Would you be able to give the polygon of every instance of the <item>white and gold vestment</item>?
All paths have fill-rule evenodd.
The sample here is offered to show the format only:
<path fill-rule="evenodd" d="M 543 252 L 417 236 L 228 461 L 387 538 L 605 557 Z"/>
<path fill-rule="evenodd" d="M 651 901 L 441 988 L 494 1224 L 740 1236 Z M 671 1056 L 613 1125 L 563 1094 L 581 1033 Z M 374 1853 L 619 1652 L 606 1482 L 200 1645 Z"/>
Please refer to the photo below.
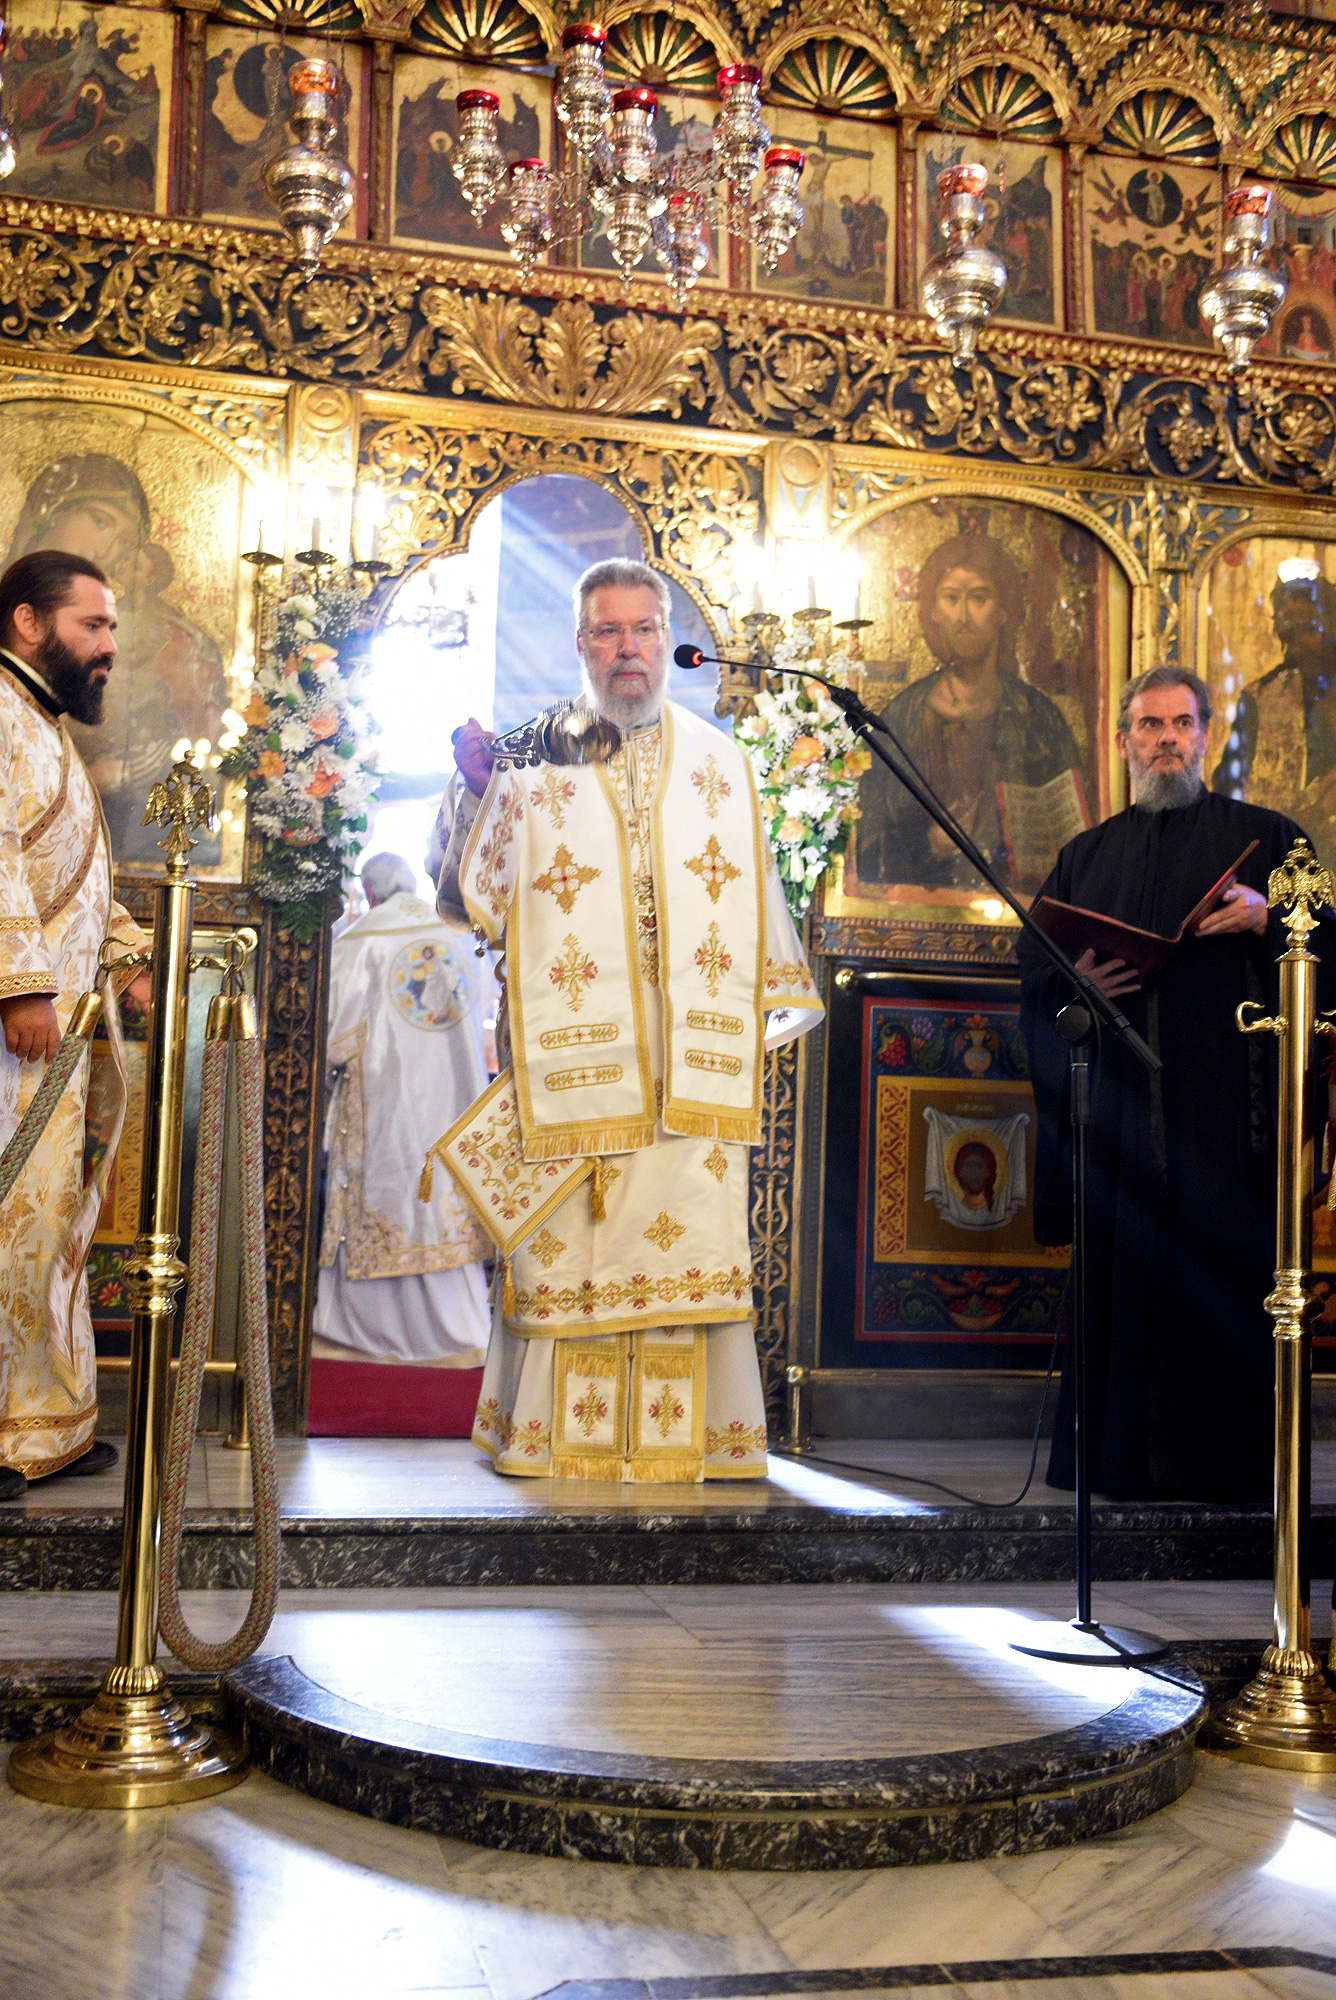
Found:
<path fill-rule="evenodd" d="M 94 986 L 100 945 L 110 932 L 137 949 L 146 941 L 113 896 L 112 858 L 97 793 L 63 723 L 46 710 L 0 653 L 0 997 L 42 993 L 51 996 L 63 1031 L 78 998 Z M 85 1063 L 68 1085 L 38 1146 L 0 1212 L 0 1461 L 32 1478 L 52 1473 L 82 1454 L 92 1441 L 97 1409 L 95 1356 L 86 1280 L 79 1275 L 70 1304 L 69 1351 L 59 1368 L 42 1304 L 42 1285 L 84 1195 Z M 42 1078 L 44 1065 L 18 1062 L 0 1040 L 0 1146 L 8 1142 Z"/>
<path fill-rule="evenodd" d="M 766 1427 L 754 1337 L 747 1204 L 748 1147 L 761 1139 L 764 1051 L 813 1026 L 822 1010 L 769 854 L 749 764 L 727 737 L 671 703 L 656 724 L 631 732 L 608 765 L 497 771 L 464 846 L 457 879 L 464 909 L 491 942 L 505 936 L 507 1004 L 518 1137 L 508 1143 L 533 1178 L 546 1163 L 569 1162 L 580 1182 L 513 1245 L 500 1288 L 474 1438 L 504 1472 L 646 1480 L 764 1476 Z M 484 1188 L 506 1157 L 506 1135 L 474 1133 L 472 1116 L 455 1128 L 456 1144 L 441 1153 L 497 1238 Z"/>
<path fill-rule="evenodd" d="M 416 1198 L 423 1153 L 434 1137 L 480 1094 L 487 1082 L 481 1011 L 488 972 L 462 925 L 449 925 L 419 897 L 401 891 L 354 921 L 332 947 L 328 1064 L 336 1076 L 326 1125 L 327 1189 L 315 1331 L 318 1341 L 374 1361 L 477 1367 L 487 1340 L 486 1286 L 481 1261 L 489 1249 L 488 1237 L 448 1175 L 438 1175 L 429 1201 Z"/>

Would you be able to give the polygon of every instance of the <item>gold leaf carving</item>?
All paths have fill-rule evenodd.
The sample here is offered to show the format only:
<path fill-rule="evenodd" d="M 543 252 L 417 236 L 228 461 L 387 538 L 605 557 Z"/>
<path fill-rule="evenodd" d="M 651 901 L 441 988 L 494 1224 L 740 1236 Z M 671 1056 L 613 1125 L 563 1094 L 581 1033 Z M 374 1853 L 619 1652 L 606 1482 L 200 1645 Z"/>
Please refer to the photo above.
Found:
<path fill-rule="evenodd" d="M 709 361 L 721 343 L 721 330 L 715 323 L 630 313 L 601 325 L 588 301 L 559 299 L 544 316 L 518 299 L 496 294 L 480 296 L 432 286 L 422 295 L 421 306 L 426 323 L 442 337 L 429 365 L 433 375 L 451 370 L 466 389 L 526 406 L 636 414 L 663 412 L 680 417 L 684 401 L 701 407 L 712 372 Z"/>
<path fill-rule="evenodd" d="M 1122 20 L 1101 20 L 1056 14 L 1049 23 L 1051 30 L 1067 51 L 1081 84 L 1088 89 L 1103 69 L 1137 39 L 1137 29 Z"/>

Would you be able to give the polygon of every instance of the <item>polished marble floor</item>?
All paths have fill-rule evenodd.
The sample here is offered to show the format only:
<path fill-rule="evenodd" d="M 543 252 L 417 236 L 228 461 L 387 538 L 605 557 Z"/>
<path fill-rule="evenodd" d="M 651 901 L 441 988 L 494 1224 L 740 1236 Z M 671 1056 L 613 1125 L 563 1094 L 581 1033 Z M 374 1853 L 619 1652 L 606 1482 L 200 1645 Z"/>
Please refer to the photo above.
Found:
<path fill-rule="evenodd" d="M 972 1960 L 973 1980 L 940 1974 L 917 1994 L 1015 2000 L 1332 2000 L 1336 1982 L 1316 1972 L 1279 1968 L 1131 1975 L 1110 1964 L 1061 1969 L 1063 1957 L 1275 1946 L 1329 1954 L 1336 1950 L 1336 1787 L 1203 1758 L 1194 1788 L 1170 1809 L 1119 1834 L 1037 1856 L 868 1873 L 777 1875 L 651 1870 L 492 1852 L 356 1818 L 252 1776 L 234 1792 L 197 1805 L 136 1814 L 69 1813 L 0 1791 L 0 1971 L 7 2000 L 374 2000 L 413 1993 L 471 2000 L 529 2000 L 567 1987 L 567 2000 L 656 2000 L 723 1993 L 751 1997 L 848 1992 L 860 1968 L 937 1967 Z M 1022 1961 L 978 1976 L 983 1961 Z"/>
<path fill-rule="evenodd" d="M 68 1813 L 0 1791 L 0 1993 L 4 2000 L 374 2000 L 411 1994 L 494 2000 L 719 2000 L 859 1992 L 1007 2000 L 1336 2000 L 1331 1972 L 1284 1964 L 1131 1967 L 1122 1955 L 1262 1948 L 1336 1956 L 1336 1779 L 1308 1781 L 1201 1756 L 1194 1788 L 1174 1806 L 1119 1834 L 1034 1856 L 863 1873 L 771 1874 L 652 1870 L 493 1852 L 357 1818 L 251 1775 L 235 1792 L 192 1806 L 135 1814 Z M 750 1697 L 766 1669 L 767 1745 L 806 1743 L 832 1684 L 888 1742 L 982 1740 L 1011 1712 L 1018 1732 L 1092 1697 L 1058 1680 L 1013 1681 L 999 1651 L 1022 1621 L 1067 1616 L 1070 1590 L 1039 1584 L 853 1585 L 286 1591 L 265 1651 L 292 1654 L 309 1674 L 351 1687 L 379 1661 L 460 1717 L 461 1689 L 493 1706 L 479 1721 L 522 1721 L 529 1733 L 569 1724 L 569 1694 L 554 1658 L 604 1662 L 621 1727 L 634 1734 L 654 1718 L 680 1742 L 697 1726 L 689 1671 L 745 1642 L 737 1686 Z M 479 1479 L 528 1509 L 541 1495 L 474 1469 L 466 1448 L 329 1442 L 284 1448 L 287 1507 L 312 1512 L 472 1507 Z M 1267 1636 L 1271 1606 L 1265 1582 L 1101 1584 L 1095 1608 L 1105 1620 L 1174 1638 Z M 0 1594 L 0 1660 L 107 1657 L 114 1639 L 115 1599 L 103 1592 Z M 896 1464 L 1001 1496 L 1024 1447 L 897 1446 Z M 746 1505 L 832 1505 L 828 1488 L 903 1505 L 891 1484 L 782 1464 Z M 892 1678 L 926 1632 L 955 1673 L 953 1697 L 916 1719 L 922 1689 L 891 1699 Z M 237 1505 L 237 1460 L 214 1445 L 197 1455 L 195 1505 Z M 232 1629 L 244 1603 L 237 1592 L 188 1594 L 187 1617 L 207 1637 Z M 1314 1583 L 1315 1626 L 1325 1635 L 1330 1584 Z M 861 1442 L 846 1452 L 872 1463 L 880 1448 Z"/>
<path fill-rule="evenodd" d="M 403 1516 L 446 1519 L 460 1514 L 603 1514 L 614 1508 L 644 1515 L 823 1508 L 849 1512 L 899 1514 L 962 1504 L 943 1488 L 983 1506 L 995 1507 L 1018 1495 L 1029 1469 L 1031 1446 L 1024 1440 L 817 1440 L 812 1457 L 798 1460 L 771 1454 L 767 1480 L 709 1482 L 695 1487 L 501 1478 L 467 1441 L 323 1439 L 280 1439 L 277 1465 L 285 1515 L 349 1519 Z M 198 1441 L 186 1502 L 192 1508 L 232 1509 L 249 1507 L 248 1457 L 210 1438 Z M 123 1473 L 119 1469 L 97 1477 L 34 1483 L 25 1500 L 5 1507 L 4 1512 L 119 1508 Z M 1336 1504 L 1336 1441 L 1313 1446 L 1313 1498 L 1316 1505 Z M 1024 1506 L 1071 1506 L 1072 1495 L 1045 1485 L 1046 1443 Z"/>
<path fill-rule="evenodd" d="M 752 1996 L 849 1991 L 863 1968 L 1044 1960 L 960 1980 L 940 1972 L 922 1993 L 1022 2000 L 1334 2000 L 1336 1980 L 1301 1967 L 1129 1973 L 1114 1964 L 1061 1971 L 1065 1956 L 1269 1946 L 1336 1953 L 1336 1780 L 1310 1782 L 1202 1757 L 1194 1789 L 1152 1820 L 1082 1846 L 1011 1860 L 824 1875 L 694 1873 L 500 1854 L 363 1820 L 251 1776 L 236 1792 L 193 1806 L 136 1814 L 69 1813 L 0 1791 L 0 1987 L 8 2000 L 374 2000 L 381 1996 L 458 1994 L 461 2000 L 526 2000 L 567 1986 L 566 2000 L 682 2000 L 715 1993 Z M 1005 1585 L 287 1592 L 265 1651 L 290 1652 L 311 1671 L 352 1674 L 372 1656 L 418 1665 L 488 1647 L 497 1675 L 530 1644 L 540 1619 L 597 1647 L 616 1635 L 648 1640 L 638 1667 L 652 1691 L 656 1662 L 725 1644 L 742 1619 L 755 1649 L 783 1656 L 795 1639 L 863 1660 L 873 1683 L 885 1659 L 886 1632 L 1000 1633 L 1024 1618 L 1061 1617 L 1070 1607 L 1061 1586 Z M 1099 1591 L 1103 1617 L 1173 1637 L 1264 1634 L 1270 1603 L 1263 1583 L 1136 1583 Z M 114 1600 L 102 1593 L 0 1596 L 0 1658 L 106 1655 L 114 1632 Z M 238 1618 L 238 1595 L 191 1593 L 186 1613 L 202 1632 L 220 1634 Z M 790 1708 L 799 1734 L 822 1692 L 805 1671 Z M 987 1698 L 987 1649 L 974 1662 L 973 1694 Z M 689 1727 L 690 1716 L 664 1701 L 665 1727 Z M 560 1709 L 562 1687 L 550 1686 L 545 1712 Z M 545 1709 L 530 1680 L 534 1723 Z"/>
<path fill-rule="evenodd" d="M 290 1655 L 309 1678 L 341 1697 L 400 1720 L 441 1724 L 473 1736 L 611 1754 L 808 1760 L 906 1755 L 1013 1742 L 1075 1726 L 1123 1702 L 1132 1687 L 1129 1672 L 1038 1662 L 1015 1653 L 1011 1642 L 1069 1644 L 1070 1589 L 1053 1585 L 832 1585 L 513 1587 L 286 1592 L 263 1652 Z M 1266 1583 L 1120 1584 L 1099 1589 L 1095 1611 L 1106 1623 L 1172 1639 L 1268 1637 L 1271 1597 Z M 116 1599 L 107 1592 L 0 1595 L 0 1660 L 108 1657 L 114 1643 Z M 187 1592 L 186 1619 L 203 1638 L 219 1638 L 238 1626 L 246 1600 L 239 1592 Z M 1328 1586 L 1317 1585 L 1318 1630 L 1327 1631 Z"/>

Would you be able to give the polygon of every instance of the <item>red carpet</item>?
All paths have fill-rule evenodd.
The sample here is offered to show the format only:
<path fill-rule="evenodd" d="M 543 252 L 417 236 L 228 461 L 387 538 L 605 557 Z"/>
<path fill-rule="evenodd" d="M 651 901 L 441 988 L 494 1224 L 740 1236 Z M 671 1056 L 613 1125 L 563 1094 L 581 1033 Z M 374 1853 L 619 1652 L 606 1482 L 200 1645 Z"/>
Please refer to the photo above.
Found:
<path fill-rule="evenodd" d="M 314 1436 L 461 1438 L 469 1437 L 482 1381 L 482 1369 L 422 1368 L 312 1359 L 307 1434 Z"/>

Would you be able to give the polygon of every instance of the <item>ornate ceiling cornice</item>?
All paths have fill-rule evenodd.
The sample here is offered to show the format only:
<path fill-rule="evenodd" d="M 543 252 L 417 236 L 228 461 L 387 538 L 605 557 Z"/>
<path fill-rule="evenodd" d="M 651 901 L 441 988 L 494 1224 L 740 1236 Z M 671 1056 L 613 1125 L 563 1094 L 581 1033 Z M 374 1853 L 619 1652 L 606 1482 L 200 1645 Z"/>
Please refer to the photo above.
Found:
<path fill-rule="evenodd" d="M 544 297 L 518 296 L 510 273 L 493 265 L 336 242 L 314 280 L 295 273 L 274 235 L 11 200 L 0 202 L 0 359 L 84 357 L 343 382 L 347 387 L 478 398 L 513 407 L 668 419 L 724 430 L 879 444 L 990 461 L 1326 491 L 1336 486 L 1336 369 L 1256 363 L 1240 386 L 1230 381 L 1222 358 L 1144 344 L 993 327 L 970 374 L 954 369 L 921 319 L 887 312 L 722 294 L 710 299 L 710 316 L 672 317 L 648 284 L 628 308 L 617 280 L 557 271 L 543 273 Z"/>

